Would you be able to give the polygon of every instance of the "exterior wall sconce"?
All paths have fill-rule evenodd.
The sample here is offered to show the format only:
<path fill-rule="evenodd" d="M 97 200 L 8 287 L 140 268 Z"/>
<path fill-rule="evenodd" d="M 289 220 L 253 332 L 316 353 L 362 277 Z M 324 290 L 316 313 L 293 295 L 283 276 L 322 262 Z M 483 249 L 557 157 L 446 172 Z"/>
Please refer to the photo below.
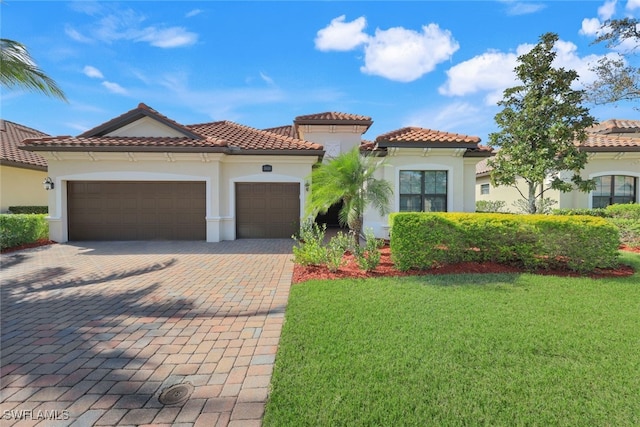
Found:
<path fill-rule="evenodd" d="M 45 190 L 50 191 L 48 190 L 53 190 L 55 186 L 53 180 L 50 178 L 52 177 L 47 177 L 43 182 L 43 186 Z"/>
<path fill-rule="evenodd" d="M 308 192 L 309 192 L 310 188 L 310 183 L 309 181 L 305 181 L 304 188 L 305 186 L 305 191 Z"/>

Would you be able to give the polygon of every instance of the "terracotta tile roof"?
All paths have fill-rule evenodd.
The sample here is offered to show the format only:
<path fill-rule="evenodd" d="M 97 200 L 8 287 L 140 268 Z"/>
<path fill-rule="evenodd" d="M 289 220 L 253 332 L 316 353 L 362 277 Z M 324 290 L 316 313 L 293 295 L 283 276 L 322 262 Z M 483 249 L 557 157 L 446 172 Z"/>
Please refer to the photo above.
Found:
<path fill-rule="evenodd" d="M 154 109 L 141 102 L 137 107 L 81 134 L 79 137 L 99 137 L 104 136 L 113 131 L 121 127 L 145 117 L 150 117 L 182 133 L 187 137 L 198 139 L 203 136 L 195 134 L 183 125 L 163 115 Z"/>
<path fill-rule="evenodd" d="M 640 136 L 634 137 L 630 136 L 626 136 L 627 134 L 620 135 L 616 134 L 602 135 L 604 134 L 589 134 L 587 140 L 579 146 L 586 151 L 596 151 L 599 149 L 617 151 L 640 151 Z"/>
<path fill-rule="evenodd" d="M 485 158 L 476 164 L 476 175 L 485 175 L 490 173 L 493 168 L 492 168 L 488 166 L 488 162 L 489 158 Z"/>
<path fill-rule="evenodd" d="M 277 127 L 262 129 L 265 131 L 278 134 L 278 135 L 287 136 L 295 138 L 297 138 L 297 134 L 293 125 L 286 125 L 285 126 L 281 126 Z"/>
<path fill-rule="evenodd" d="M 294 124 L 298 125 L 305 124 L 357 124 L 369 126 L 373 123 L 371 117 L 361 115 L 338 112 L 324 112 L 298 116 L 294 119 Z"/>
<path fill-rule="evenodd" d="M 589 133 L 607 134 L 624 133 L 640 133 L 640 120 L 611 119 L 602 122 L 587 129 Z"/>
<path fill-rule="evenodd" d="M 281 135 L 270 131 L 260 130 L 228 121 L 220 121 L 218 122 L 189 125 L 188 128 L 204 136 L 214 137 L 223 139 L 227 142 L 229 147 L 239 148 L 241 150 L 260 151 L 269 150 L 323 151 L 322 145 L 301 140 L 288 136 Z"/>
<path fill-rule="evenodd" d="M 29 168 L 46 169 L 48 161 L 38 154 L 18 149 L 23 145 L 22 140 L 29 138 L 47 137 L 48 135 L 40 131 L 9 121 L 0 119 L 0 163 L 9 164 L 16 166 L 23 166 Z"/>
<path fill-rule="evenodd" d="M 54 137 L 30 139 L 25 140 L 24 143 L 27 149 L 39 149 L 50 150 L 54 148 L 59 149 L 83 149 L 77 151 L 106 151 L 110 148 L 140 149 L 157 147 L 165 150 L 169 148 L 186 148 L 213 149 L 217 148 L 219 152 L 226 146 L 226 142 L 212 138 L 196 139 L 176 137 L 84 137 L 58 136 Z"/>
<path fill-rule="evenodd" d="M 480 142 L 480 138 L 476 136 L 471 136 L 416 127 L 407 127 L 386 133 L 377 137 L 376 142 L 382 146 L 397 146 L 398 142 L 403 145 L 415 143 L 427 144 L 460 145 L 467 147 L 476 145 Z"/>

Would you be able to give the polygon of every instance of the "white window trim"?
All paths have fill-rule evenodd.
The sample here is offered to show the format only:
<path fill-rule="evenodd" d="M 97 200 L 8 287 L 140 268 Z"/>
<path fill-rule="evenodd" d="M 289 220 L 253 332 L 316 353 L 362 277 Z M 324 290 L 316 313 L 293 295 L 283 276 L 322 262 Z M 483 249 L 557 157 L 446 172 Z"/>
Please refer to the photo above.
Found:
<path fill-rule="evenodd" d="M 422 172 L 427 171 L 447 171 L 447 212 L 452 212 L 453 202 L 453 167 L 441 164 L 426 164 L 422 163 L 420 164 L 396 166 L 394 189 L 395 187 L 394 196 L 394 212 L 400 212 L 400 173 L 406 171 L 418 171 Z"/>
<path fill-rule="evenodd" d="M 640 173 L 636 172 L 626 171 L 603 171 L 589 174 L 589 179 L 593 179 L 598 177 L 607 176 L 631 176 L 636 178 L 636 193 L 635 195 L 636 203 L 640 202 Z M 593 191 L 590 191 L 588 198 L 588 208 L 593 210 Z"/>

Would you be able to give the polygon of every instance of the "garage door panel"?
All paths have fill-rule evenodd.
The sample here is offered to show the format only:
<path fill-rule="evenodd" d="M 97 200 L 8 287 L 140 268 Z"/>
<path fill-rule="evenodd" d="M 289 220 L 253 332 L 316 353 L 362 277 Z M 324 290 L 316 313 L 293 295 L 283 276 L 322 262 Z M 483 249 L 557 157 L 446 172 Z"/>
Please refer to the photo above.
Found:
<path fill-rule="evenodd" d="M 238 238 L 288 238 L 298 230 L 300 213 L 299 202 L 299 184 L 295 183 L 236 183 L 236 234 Z"/>
<path fill-rule="evenodd" d="M 160 239 L 183 240 L 206 240 L 206 209 L 205 182 L 77 182 L 73 181 L 67 184 L 69 236 L 69 240 L 145 240 Z"/>

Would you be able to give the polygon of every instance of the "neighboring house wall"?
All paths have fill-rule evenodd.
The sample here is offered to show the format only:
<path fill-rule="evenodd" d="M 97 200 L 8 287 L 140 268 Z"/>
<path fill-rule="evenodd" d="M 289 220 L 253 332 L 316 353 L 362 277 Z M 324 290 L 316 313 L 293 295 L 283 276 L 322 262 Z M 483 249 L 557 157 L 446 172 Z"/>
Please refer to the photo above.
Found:
<path fill-rule="evenodd" d="M 64 242 L 68 240 L 67 196 L 67 181 L 200 181 L 206 183 L 206 241 L 213 242 L 235 239 L 235 196 L 234 183 L 239 182 L 285 182 L 298 183 L 300 187 L 300 213 L 304 213 L 304 204 L 306 200 L 305 179 L 310 174 L 312 165 L 318 159 L 308 156 L 228 156 L 223 154 L 189 153 L 119 153 L 107 152 L 103 153 L 59 152 L 54 156 L 43 153 L 49 163 L 49 174 L 54 180 L 56 188 L 49 203 L 49 212 L 50 238 L 55 241 Z M 261 172 L 264 164 L 272 164 L 273 170 L 269 173 Z"/>
<path fill-rule="evenodd" d="M 324 161 L 328 161 L 332 158 L 337 156 L 342 153 L 347 152 L 356 147 L 360 146 L 362 135 L 367 129 L 363 126 L 350 126 L 328 125 L 302 125 L 299 129 L 301 138 L 307 141 L 318 143 L 323 145 L 325 149 Z"/>
<path fill-rule="evenodd" d="M 9 206 L 46 206 L 48 203 L 48 194 L 44 189 L 42 184 L 47 176 L 47 172 L 43 171 L 10 166 L 4 165 L 0 165 L 0 213 L 7 213 Z"/>
<path fill-rule="evenodd" d="M 487 174 L 476 178 L 475 193 L 476 201 L 504 201 L 504 205 L 503 212 L 520 213 L 519 206 L 524 203 L 524 199 L 520 192 L 526 196 L 528 193 L 528 187 L 522 179 L 518 179 L 518 189 L 512 186 L 493 186 L 490 182 L 490 178 Z M 550 189 L 545 191 L 543 197 L 554 201 L 550 208 L 558 208 L 561 200 L 560 191 Z M 489 190 L 489 194 L 483 194 L 483 186 L 488 186 Z"/>

